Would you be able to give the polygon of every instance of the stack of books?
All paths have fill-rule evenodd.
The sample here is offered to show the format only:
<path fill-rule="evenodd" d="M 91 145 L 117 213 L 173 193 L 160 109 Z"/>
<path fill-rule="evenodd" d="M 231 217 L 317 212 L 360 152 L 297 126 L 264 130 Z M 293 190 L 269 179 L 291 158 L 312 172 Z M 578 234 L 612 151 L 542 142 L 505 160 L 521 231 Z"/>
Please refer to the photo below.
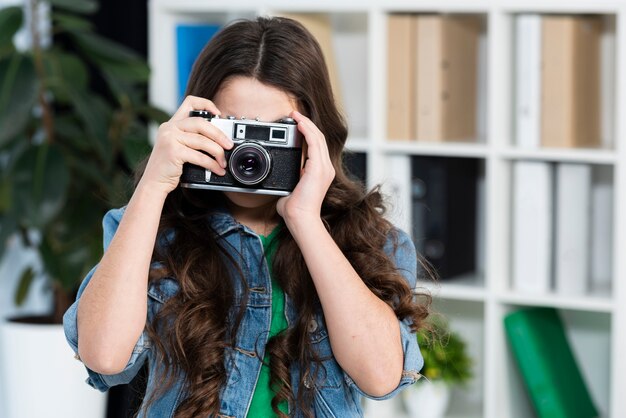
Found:
<path fill-rule="evenodd" d="M 388 18 L 387 58 L 388 62 L 387 85 L 387 139 L 413 139 L 423 141 L 477 141 L 477 122 L 479 63 L 479 46 L 482 24 L 480 17 L 469 15 L 427 15 L 391 14 Z"/>
<path fill-rule="evenodd" d="M 512 263 L 513 289 L 527 293 L 543 294 L 551 292 L 565 296 L 585 296 L 596 290 L 607 291 L 610 283 L 612 261 L 613 190 L 611 169 L 607 167 L 595 167 L 589 164 L 567 163 L 554 163 L 539 161 L 515 161 L 513 167 L 513 214 L 513 252 Z"/>
<path fill-rule="evenodd" d="M 603 20 L 602 16 L 572 16 L 523 14 L 516 17 L 516 53 L 515 100 L 516 142 L 518 146 L 528 149 L 543 147 L 577 148 L 594 148 L 602 145 L 601 112 L 601 88 Z"/>

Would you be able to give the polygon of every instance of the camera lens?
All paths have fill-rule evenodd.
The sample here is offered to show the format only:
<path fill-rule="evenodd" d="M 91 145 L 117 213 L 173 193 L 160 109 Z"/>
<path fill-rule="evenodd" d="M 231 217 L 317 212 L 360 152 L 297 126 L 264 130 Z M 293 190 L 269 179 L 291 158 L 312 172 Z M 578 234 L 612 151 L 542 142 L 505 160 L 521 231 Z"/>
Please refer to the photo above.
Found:
<path fill-rule="evenodd" d="M 271 164 L 268 152 L 261 146 L 255 143 L 243 143 L 236 148 L 232 153 L 230 159 L 230 163 L 231 173 L 236 180 L 241 183 L 247 185 L 252 185 L 260 183 L 266 178 L 269 173 Z"/>

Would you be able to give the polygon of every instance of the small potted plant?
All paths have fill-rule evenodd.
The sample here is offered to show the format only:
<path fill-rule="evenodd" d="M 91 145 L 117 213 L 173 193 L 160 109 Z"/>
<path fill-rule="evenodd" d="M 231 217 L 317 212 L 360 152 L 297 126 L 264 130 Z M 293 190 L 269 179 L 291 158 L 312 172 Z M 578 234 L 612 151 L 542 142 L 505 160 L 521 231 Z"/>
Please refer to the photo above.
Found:
<path fill-rule="evenodd" d="M 424 376 L 413 387 L 403 392 L 403 401 L 411 417 L 424 418 L 439 418 L 444 416 L 448 406 L 451 386 L 464 385 L 472 378 L 472 361 L 467 352 L 466 344 L 459 334 L 451 331 L 447 322 L 439 317 L 428 322 L 427 326 L 417 333 L 417 337 L 424 360 L 424 366 L 420 373 Z"/>

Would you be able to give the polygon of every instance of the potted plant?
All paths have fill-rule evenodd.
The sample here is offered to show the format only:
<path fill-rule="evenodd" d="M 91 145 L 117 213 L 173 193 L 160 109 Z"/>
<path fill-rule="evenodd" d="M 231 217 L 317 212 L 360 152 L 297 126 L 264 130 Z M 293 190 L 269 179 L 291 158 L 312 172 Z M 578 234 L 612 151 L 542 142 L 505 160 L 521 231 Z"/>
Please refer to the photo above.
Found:
<path fill-rule="evenodd" d="M 81 364 L 75 361 L 61 369 L 47 373 L 45 368 L 58 367 L 73 356 L 63 337 L 62 315 L 72 302 L 78 285 L 87 272 L 102 257 L 101 219 L 109 208 L 124 204 L 132 188 L 131 175 L 136 165 L 150 151 L 148 123 L 165 121 L 168 116 L 147 103 L 148 67 L 145 60 L 132 51 L 97 34 L 86 16 L 97 11 L 98 3 L 93 0 L 25 0 L 25 7 L 7 7 L 0 10 L 0 260 L 9 240 L 20 240 L 23 246 L 37 253 L 37 261 L 24 267 L 15 295 L 17 305 L 24 300 L 35 277 L 44 277 L 53 296 L 53 309 L 47 317 L 11 318 L 2 323 L 4 366 L 10 413 L 21 416 L 50 416 L 56 405 L 70 406 L 66 396 L 84 389 L 90 394 L 98 394 L 82 382 L 86 376 Z M 69 389 L 58 379 L 69 374 L 69 367 L 75 367 L 83 377 L 68 377 L 82 385 L 77 389 Z M 16 48 L 14 36 L 23 26 L 31 41 L 29 46 Z M 92 412 L 67 412 L 61 416 L 97 416 Z M 46 413 L 35 413 L 29 408 L 42 404 Z M 46 358 L 55 351 L 61 354 L 59 359 Z M 37 402 L 32 402 L 39 387 L 46 388 L 37 394 Z M 61 389 L 58 394 L 49 394 L 53 388 Z M 41 400 L 42 394 L 48 394 L 50 399 Z M 45 336 L 51 337 L 49 341 L 38 341 Z M 18 372 L 17 376 L 8 375 L 13 370 Z M 25 347 L 20 345 L 20 338 L 24 338 Z M 31 370 L 36 376 L 26 376 Z"/>
<path fill-rule="evenodd" d="M 413 387 L 403 392 L 403 401 L 411 417 L 424 418 L 439 418 L 444 416 L 448 406 L 451 386 L 464 385 L 472 378 L 472 361 L 467 352 L 466 344 L 459 334 L 451 331 L 447 322 L 437 317 L 427 322 L 429 323 L 417 333 L 417 338 L 424 360 L 424 365 L 421 371 L 423 378 L 416 382 Z"/>

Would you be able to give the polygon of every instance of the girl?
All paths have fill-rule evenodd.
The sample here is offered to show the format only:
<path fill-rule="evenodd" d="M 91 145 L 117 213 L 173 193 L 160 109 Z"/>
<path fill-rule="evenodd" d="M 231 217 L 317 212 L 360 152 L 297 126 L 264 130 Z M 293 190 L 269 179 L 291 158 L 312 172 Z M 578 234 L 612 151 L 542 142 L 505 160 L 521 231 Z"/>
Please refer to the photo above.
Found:
<path fill-rule="evenodd" d="M 378 191 L 364 192 L 361 185 L 349 179 L 342 168 L 342 152 L 348 131 L 335 105 L 323 56 L 314 38 L 297 21 L 281 18 L 259 18 L 254 21 L 241 21 L 227 26 L 211 40 L 198 57 L 189 80 L 187 97 L 170 121 L 160 126 L 154 147 L 127 207 L 109 212 L 103 220 L 105 256 L 83 281 L 76 301 L 63 318 L 68 342 L 88 369 L 90 385 L 100 390 L 131 381 L 146 360 L 150 363 L 146 394 L 139 417 L 248 417 L 287 416 L 346 417 L 361 416 L 360 396 L 381 399 L 391 397 L 401 388 L 416 381 L 423 363 L 414 334 L 428 314 L 430 299 L 419 305 L 412 294 L 418 264 L 411 239 L 382 218 L 382 198 Z M 308 147 L 299 183 L 289 196 L 280 198 L 258 194 L 182 189 L 178 185 L 183 163 L 197 164 L 220 176 L 228 169 L 224 151 L 232 148 L 232 141 L 206 119 L 188 116 L 191 110 L 206 110 L 216 114 L 272 121 L 292 116 Z"/>

